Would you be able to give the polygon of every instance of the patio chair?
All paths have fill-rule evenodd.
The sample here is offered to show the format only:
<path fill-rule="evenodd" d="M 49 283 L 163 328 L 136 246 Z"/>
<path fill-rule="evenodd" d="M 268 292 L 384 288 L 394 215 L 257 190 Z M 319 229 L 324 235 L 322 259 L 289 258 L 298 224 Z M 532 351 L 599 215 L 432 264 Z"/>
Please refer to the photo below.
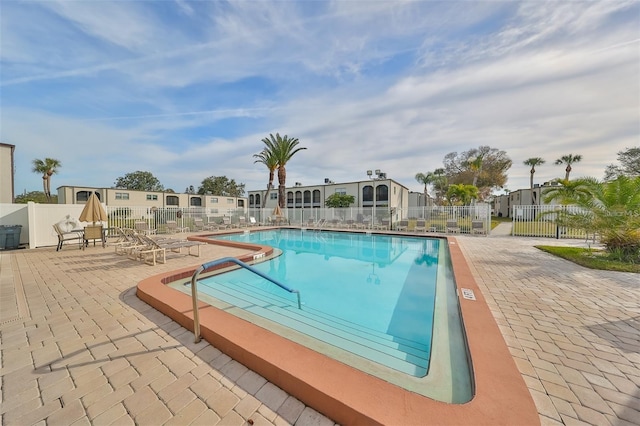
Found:
<path fill-rule="evenodd" d="M 239 216 L 238 221 L 238 226 L 239 228 L 243 228 L 248 226 L 245 216 Z"/>
<path fill-rule="evenodd" d="M 416 232 L 426 232 L 426 221 L 423 219 L 418 219 L 416 222 L 416 224 L 414 230 Z"/>
<path fill-rule="evenodd" d="M 256 217 L 250 216 L 249 219 L 249 226 L 257 226 L 259 225 L 255 218 Z"/>
<path fill-rule="evenodd" d="M 104 230 L 102 225 L 89 225 L 84 228 L 83 239 L 84 244 L 83 245 L 83 249 L 88 246 L 90 240 L 93 240 L 95 246 L 96 239 L 102 241 L 102 247 L 104 248 L 106 242 Z"/>
<path fill-rule="evenodd" d="M 134 223 L 134 228 L 138 233 L 142 233 L 146 235 L 150 235 L 158 233 L 156 229 L 154 229 L 150 228 L 147 222 L 143 221 L 138 221 Z"/>
<path fill-rule="evenodd" d="M 380 223 L 376 224 L 373 225 L 373 229 L 376 230 L 389 230 L 390 220 L 388 219 L 382 219 Z"/>
<path fill-rule="evenodd" d="M 52 224 L 53 227 L 57 235 L 58 241 L 56 251 L 61 250 L 63 245 L 65 241 L 73 241 L 77 240 L 78 242 L 79 249 L 82 249 L 84 241 L 83 232 L 79 231 L 75 231 L 63 232 L 58 224 Z"/>
<path fill-rule="evenodd" d="M 181 232 L 188 232 L 190 228 L 186 227 L 180 227 L 178 226 L 176 221 L 171 220 L 167 220 L 169 221 L 166 221 L 166 227 L 167 233 L 174 234 L 172 233 Z"/>
<path fill-rule="evenodd" d="M 457 222 L 457 220 L 447 220 L 446 225 L 446 229 L 447 233 L 460 233 L 460 228 Z"/>

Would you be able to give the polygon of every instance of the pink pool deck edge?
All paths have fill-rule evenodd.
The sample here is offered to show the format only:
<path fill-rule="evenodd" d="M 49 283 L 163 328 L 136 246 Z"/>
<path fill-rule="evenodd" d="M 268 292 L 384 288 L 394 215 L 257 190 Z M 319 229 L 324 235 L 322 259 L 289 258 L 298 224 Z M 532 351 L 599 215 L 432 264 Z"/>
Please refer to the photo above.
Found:
<path fill-rule="evenodd" d="M 540 418 L 529 391 L 509 351 L 502 335 L 455 239 L 447 237 L 458 294 L 458 298 L 472 364 L 475 395 L 470 402 L 463 404 L 451 404 L 438 401 L 411 392 L 323 355 L 240 318 L 201 302 L 199 308 L 202 338 L 234 359 L 261 375 L 301 401 L 339 423 L 347 425 L 358 424 L 446 424 L 539 425 Z M 191 297 L 167 286 L 170 282 L 191 277 L 196 268 L 186 268 L 149 277 L 138 283 L 137 294 L 139 298 L 186 328 L 193 330 L 193 307 Z M 244 261 L 252 260 L 255 254 L 271 255 L 271 247 L 226 241 L 215 241 L 219 244 L 250 249 L 253 253 L 238 258 Z M 460 288 L 471 289 L 477 300 L 462 299 Z M 212 243 L 208 236 L 196 236 L 188 239 Z"/>

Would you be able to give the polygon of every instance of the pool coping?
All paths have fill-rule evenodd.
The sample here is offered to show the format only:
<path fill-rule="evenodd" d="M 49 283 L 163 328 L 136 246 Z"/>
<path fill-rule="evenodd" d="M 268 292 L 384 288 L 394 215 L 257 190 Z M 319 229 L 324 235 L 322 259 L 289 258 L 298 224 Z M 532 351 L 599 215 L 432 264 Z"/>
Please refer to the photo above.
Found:
<path fill-rule="evenodd" d="M 453 404 L 440 402 L 404 389 L 330 358 L 228 313 L 201 302 L 199 308 L 202 337 L 231 357 L 264 377 L 301 401 L 341 424 L 422 424 L 426 422 L 440 424 L 541 424 L 532 398 L 460 249 L 454 237 L 445 237 L 449 247 L 462 318 L 473 368 L 475 395 L 469 403 Z M 191 267 L 156 275 L 141 281 L 137 289 L 138 297 L 188 329 L 193 330 L 193 309 L 191 297 L 167 286 L 168 282 L 191 277 L 195 269 Z M 218 240 L 216 244 L 246 248 L 255 252 L 238 258 L 244 261 L 252 260 L 255 254 L 271 255 L 272 247 Z M 474 292 L 475 301 L 462 297 L 461 288 Z M 188 239 L 212 243 L 208 236 L 202 235 Z"/>

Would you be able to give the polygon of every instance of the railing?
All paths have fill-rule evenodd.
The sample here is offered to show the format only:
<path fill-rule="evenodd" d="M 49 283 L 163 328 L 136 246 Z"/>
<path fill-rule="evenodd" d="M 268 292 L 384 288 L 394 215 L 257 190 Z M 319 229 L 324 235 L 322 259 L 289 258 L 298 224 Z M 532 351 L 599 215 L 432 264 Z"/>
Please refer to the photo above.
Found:
<path fill-rule="evenodd" d="M 195 343 L 199 343 L 201 339 L 200 332 L 197 286 L 197 277 L 204 271 L 215 266 L 229 262 L 234 263 L 246 269 L 275 284 L 290 293 L 295 293 L 297 296 L 297 301 L 298 309 L 301 309 L 301 300 L 299 290 L 292 289 L 265 274 L 249 265 L 233 257 L 226 257 L 205 263 L 198 267 L 192 276 L 191 281 L 192 295 L 194 318 L 194 327 Z"/>

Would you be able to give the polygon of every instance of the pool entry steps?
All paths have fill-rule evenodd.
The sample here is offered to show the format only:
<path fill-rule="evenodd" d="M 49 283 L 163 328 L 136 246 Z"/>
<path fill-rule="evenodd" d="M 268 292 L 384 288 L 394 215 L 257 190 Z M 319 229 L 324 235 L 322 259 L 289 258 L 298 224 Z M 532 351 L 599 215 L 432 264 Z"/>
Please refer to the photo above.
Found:
<path fill-rule="evenodd" d="M 291 289 L 283 284 L 265 274 L 255 269 L 249 265 L 235 258 L 230 257 L 226 257 L 203 264 L 195 270 L 190 283 L 192 294 L 194 313 L 194 327 L 195 343 L 197 343 L 201 340 L 199 318 L 197 283 L 198 276 L 203 272 L 207 270 L 226 263 L 233 263 L 256 274 L 265 279 L 275 284 L 279 287 L 291 293 L 295 293 L 297 296 L 297 300 L 298 310 L 301 306 L 300 294 L 297 290 Z"/>
<path fill-rule="evenodd" d="M 429 361 L 429 346 L 396 337 L 364 327 L 305 306 L 303 298 L 301 309 L 296 308 L 296 301 L 272 293 L 235 279 L 231 284 L 215 282 L 212 286 L 202 282 L 198 284 L 205 294 L 248 312 L 349 352 L 415 377 L 422 377 L 426 375 Z M 192 281 L 183 283 L 184 291 L 191 287 L 193 297 Z M 233 262 L 247 269 L 252 268 L 248 265 Z"/>

